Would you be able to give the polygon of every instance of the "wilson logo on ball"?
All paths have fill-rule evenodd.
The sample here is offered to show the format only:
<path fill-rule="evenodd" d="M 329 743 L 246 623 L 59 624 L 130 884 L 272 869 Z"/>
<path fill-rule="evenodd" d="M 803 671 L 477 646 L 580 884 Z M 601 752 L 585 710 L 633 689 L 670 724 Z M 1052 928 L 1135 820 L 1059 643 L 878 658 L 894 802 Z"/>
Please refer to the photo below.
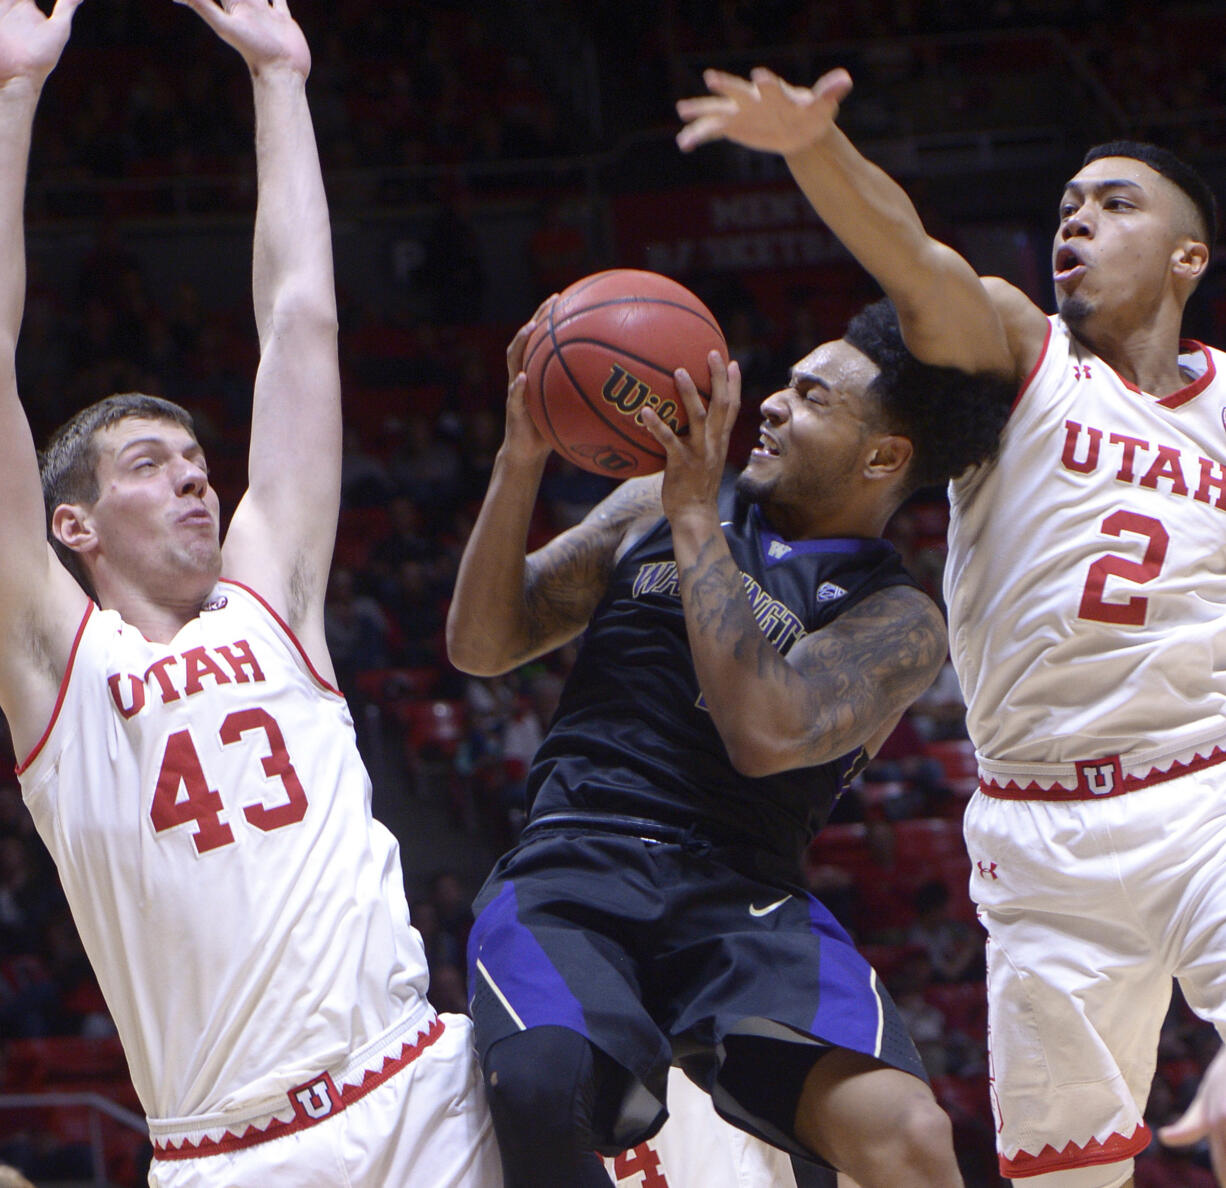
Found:
<path fill-rule="evenodd" d="M 675 280 L 649 271 L 615 268 L 579 279 L 550 302 L 524 345 L 524 405 L 537 429 L 554 450 L 578 467 L 616 479 L 656 472 L 664 467 L 667 455 L 645 424 L 644 411 L 649 408 L 677 435 L 688 432 L 688 412 L 675 381 L 675 372 L 683 367 L 693 379 L 701 404 L 708 403 L 711 392 L 710 355 L 714 350 L 727 364 L 727 344 L 714 316 L 696 295 Z"/>
<path fill-rule="evenodd" d="M 676 415 L 677 405 L 673 399 L 665 399 L 651 390 L 650 386 L 618 365 L 613 364 L 602 388 L 602 397 L 616 408 L 622 415 L 633 416 L 636 423 L 642 425 L 641 411 L 644 405 L 653 410 L 674 433 L 680 433 L 682 428 Z"/>
<path fill-rule="evenodd" d="M 636 462 L 633 457 L 604 444 L 589 444 L 572 446 L 571 451 L 575 458 L 591 463 L 591 467 L 598 471 L 621 476 L 635 468 Z"/>

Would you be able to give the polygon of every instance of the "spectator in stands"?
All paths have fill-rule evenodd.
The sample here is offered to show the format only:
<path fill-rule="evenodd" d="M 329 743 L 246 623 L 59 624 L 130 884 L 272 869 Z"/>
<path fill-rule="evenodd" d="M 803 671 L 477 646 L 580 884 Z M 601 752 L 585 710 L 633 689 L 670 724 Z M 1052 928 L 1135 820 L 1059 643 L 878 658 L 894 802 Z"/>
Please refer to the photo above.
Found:
<path fill-rule="evenodd" d="M 388 467 L 394 490 L 423 507 L 435 507 L 449 505 L 458 495 L 462 477 L 461 456 L 454 443 L 443 438 L 437 433 L 431 418 L 423 413 L 409 418 L 404 439 L 389 459 Z"/>
<path fill-rule="evenodd" d="M 906 941 L 923 949 L 928 956 L 933 980 L 939 982 L 954 982 L 984 979 L 984 942 L 982 937 L 965 922 L 951 918 L 948 913 L 950 891 L 944 880 L 932 879 L 921 884 L 915 892 L 912 901 L 916 915 L 906 934 Z"/>
<path fill-rule="evenodd" d="M 336 568 L 331 572 L 324 610 L 324 630 L 340 688 L 349 695 L 354 677 L 360 671 L 386 667 L 389 659 L 388 624 L 386 615 L 375 599 L 357 591 L 354 574 L 347 568 Z"/>
<path fill-rule="evenodd" d="M 916 728 L 925 740 L 943 740 L 967 737 L 965 720 L 966 707 L 952 663 L 947 659 L 933 684 L 916 701 L 909 712 Z"/>
<path fill-rule="evenodd" d="M 349 425 L 344 432 L 341 462 L 341 495 L 342 507 L 353 508 L 380 506 L 388 502 L 392 490 L 391 481 L 384 463 L 364 448 L 361 435 L 355 427 Z"/>
<path fill-rule="evenodd" d="M 401 567 L 406 563 L 415 563 L 430 568 L 436 550 L 419 503 L 404 495 L 396 495 L 387 505 L 388 529 L 372 546 L 365 568 L 365 575 L 372 584 L 372 592 L 382 599 L 389 600 L 393 598 Z"/>

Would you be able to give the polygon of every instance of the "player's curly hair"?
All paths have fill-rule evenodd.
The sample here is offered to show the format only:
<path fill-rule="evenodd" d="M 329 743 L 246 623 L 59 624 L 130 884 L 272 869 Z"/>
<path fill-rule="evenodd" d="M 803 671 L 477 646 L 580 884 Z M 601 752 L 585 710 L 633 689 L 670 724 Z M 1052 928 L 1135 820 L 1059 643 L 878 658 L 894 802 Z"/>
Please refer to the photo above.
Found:
<path fill-rule="evenodd" d="M 172 421 L 184 427 L 192 436 L 196 436 L 193 419 L 187 410 L 169 400 L 140 393 L 123 393 L 107 397 L 80 411 L 53 433 L 46 449 L 38 456 L 49 540 L 58 558 L 92 598 L 96 596 L 78 556 L 56 539 L 51 530 L 51 517 L 58 506 L 68 503 L 92 504 L 100 494 L 97 476 L 98 449 L 96 437 L 98 432 L 130 417 Z"/>
<path fill-rule="evenodd" d="M 914 451 L 907 477 L 907 493 L 923 487 L 944 484 L 973 465 L 989 461 L 994 457 L 1017 390 L 1014 379 L 986 373 L 971 374 L 957 369 L 920 363 L 906 348 L 894 304 L 885 297 L 869 305 L 851 319 L 842 338 L 865 355 L 881 369 L 868 390 L 878 401 L 886 430 L 910 438 Z"/>

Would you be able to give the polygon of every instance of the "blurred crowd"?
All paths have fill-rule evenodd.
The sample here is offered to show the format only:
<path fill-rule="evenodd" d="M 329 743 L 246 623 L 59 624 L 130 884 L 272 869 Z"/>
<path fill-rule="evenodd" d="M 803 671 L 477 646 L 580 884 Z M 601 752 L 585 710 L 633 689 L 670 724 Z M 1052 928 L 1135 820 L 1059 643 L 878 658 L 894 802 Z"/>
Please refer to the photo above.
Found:
<path fill-rule="evenodd" d="M 706 61 L 741 69 L 762 59 L 795 76 L 842 61 L 876 80 L 848 116 L 879 135 L 970 126 L 989 115 L 1020 122 L 1057 118 L 1065 95 L 1032 78 L 1064 61 L 1069 88 L 1091 96 L 1122 123 L 1193 153 L 1226 147 L 1226 118 L 1214 82 L 1226 73 L 1226 38 L 1218 5 L 996 0 L 853 0 L 838 5 L 786 0 L 667 0 L 650 8 L 559 0 L 407 3 L 294 1 L 315 50 L 311 94 L 327 176 L 342 209 L 425 206 L 430 227 L 403 303 L 379 310 L 362 293 L 340 292 L 346 418 L 341 525 L 326 606 L 327 640 L 377 788 L 442 803 L 448 828 L 497 853 L 523 826 L 525 775 L 573 660 L 567 648 L 500 679 L 468 679 L 447 664 L 442 631 L 455 571 L 501 439 L 507 326 L 473 317 L 489 279 L 473 240 L 473 205 L 502 196 L 517 161 L 562 160 L 607 149 L 641 127 L 670 124 L 673 99 L 692 90 Z M 39 438 L 78 408 L 111 391 L 150 390 L 191 408 L 226 509 L 241 492 L 255 346 L 239 293 L 232 308 L 206 302 L 190 280 L 158 292 L 124 235 L 124 220 L 211 214 L 219 199 L 249 204 L 250 104 L 245 81 L 224 55 L 194 54 L 174 6 L 116 0 L 80 9 L 73 65 L 48 89 L 32 166 L 31 226 L 83 225 L 91 244 L 73 277 L 47 274 L 33 255 L 18 375 Z M 958 821 L 976 778 L 957 682 L 948 666 L 845 796 L 808 856 L 809 882 L 867 950 L 899 1004 L 956 1126 L 969 1188 L 999 1184 L 991 1151 L 982 936 L 965 891 L 970 872 Z M 57 1086 L 54 1063 L 36 1044 L 61 1039 L 93 1044 L 97 1067 L 113 1068 L 102 1090 L 135 1109 L 107 1014 L 47 856 L 21 803 L 7 742 L 0 743 L 0 988 L 0 1093 Z M 785 322 L 765 316 L 748 289 L 724 282 L 705 293 L 747 378 L 732 461 L 738 464 L 756 433 L 756 404 L 820 338 L 839 332 L 816 302 L 798 301 Z M 442 1010 L 465 1010 L 464 953 L 474 887 L 468 871 L 408 870 L 410 906 L 432 964 L 432 998 Z M 523 306 L 608 261 L 567 199 L 543 193 L 529 241 Z M 1148 1118 L 1153 1126 L 1180 1113 L 1217 1040 L 1177 999 L 1168 1019 Z M 897 515 L 888 533 L 923 586 L 939 599 L 948 510 L 942 491 L 923 491 Z M 17 1125 L 0 1115 L 0 1157 L 34 1176 L 67 1176 L 88 1163 L 81 1130 Z M 611 485 L 555 458 L 546 473 L 530 543 L 540 544 L 587 513 Z M 1139 1188 L 1210 1185 L 1204 1157 L 1153 1152 L 1136 1166 Z M 978 39 L 961 54 L 957 36 L 1025 30 L 994 57 Z M 834 297 L 843 310 L 873 295 L 849 273 Z M 137 1182 L 139 1158 L 129 1151 L 115 1182 Z M 153 182 L 176 176 L 193 181 L 185 192 Z"/>

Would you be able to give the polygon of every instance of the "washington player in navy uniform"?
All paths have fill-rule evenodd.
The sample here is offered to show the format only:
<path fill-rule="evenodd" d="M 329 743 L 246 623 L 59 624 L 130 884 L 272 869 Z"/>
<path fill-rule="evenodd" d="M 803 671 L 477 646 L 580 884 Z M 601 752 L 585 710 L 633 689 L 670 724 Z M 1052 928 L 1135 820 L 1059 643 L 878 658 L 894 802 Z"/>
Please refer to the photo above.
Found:
<path fill-rule="evenodd" d="M 992 453 L 1005 401 L 986 398 L 980 378 L 916 365 L 903 348 L 892 306 L 879 302 L 794 366 L 784 387 L 763 402 L 761 440 L 735 484 L 724 482 L 728 438 L 739 406 L 740 371 L 711 355 L 712 400 L 705 410 L 687 373 L 677 372 L 692 431 L 679 439 L 649 412 L 643 417 L 667 455 L 663 475 L 626 481 L 582 522 L 526 558 L 523 542 L 549 449 L 524 412 L 522 359 L 531 321 L 510 344 L 507 434 L 461 568 L 447 626 L 451 660 L 469 673 L 501 673 L 586 632 L 557 714 L 530 772 L 528 827 L 482 888 L 469 950 L 477 1039 L 509 1187 L 608 1185 L 593 1151 L 620 1151 L 649 1137 L 665 1119 L 665 1075 L 674 1060 L 708 1091 L 724 1118 L 796 1156 L 845 1171 L 864 1187 L 960 1184 L 948 1123 L 924 1080 L 918 1056 L 877 977 L 827 911 L 801 887 L 800 856 L 848 778 L 934 677 L 947 651 L 942 616 L 880 536 L 891 514 L 915 487 L 943 480 Z"/>

